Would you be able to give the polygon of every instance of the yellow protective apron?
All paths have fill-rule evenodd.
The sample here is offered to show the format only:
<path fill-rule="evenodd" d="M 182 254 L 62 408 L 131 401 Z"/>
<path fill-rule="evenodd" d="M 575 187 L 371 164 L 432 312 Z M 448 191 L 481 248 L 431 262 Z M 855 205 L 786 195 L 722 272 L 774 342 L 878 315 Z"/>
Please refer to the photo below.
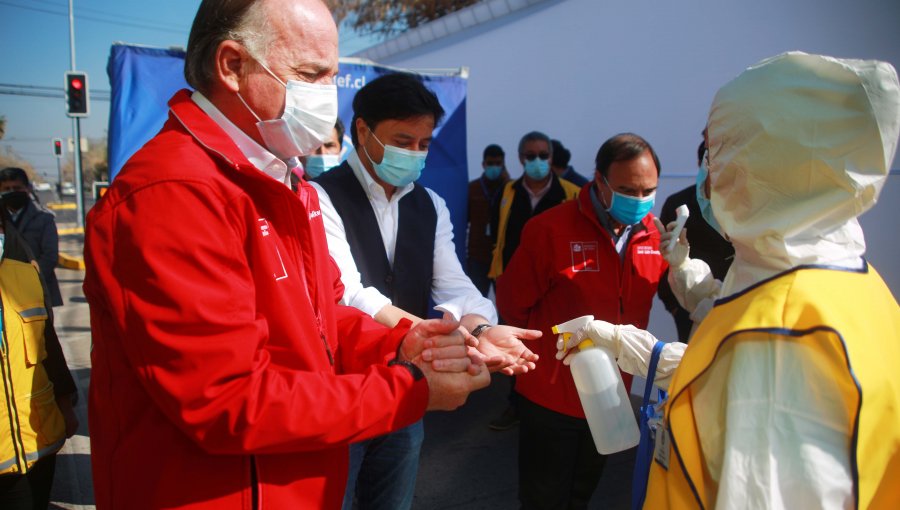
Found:
<path fill-rule="evenodd" d="M 762 334 L 772 333 L 774 341 L 797 342 L 822 351 L 830 362 L 829 369 L 842 388 L 842 398 L 853 420 L 853 436 L 848 439 L 857 509 L 900 509 L 900 339 L 900 309 L 890 291 L 872 267 L 867 265 L 863 272 L 817 268 L 797 269 L 752 287 L 738 295 L 719 302 L 698 329 L 669 387 L 670 397 L 665 410 L 665 430 L 657 434 L 657 452 L 651 468 L 644 510 L 711 508 L 717 487 L 706 469 L 694 418 L 692 386 L 716 361 L 717 354 L 724 345 L 753 337 L 757 342 Z"/>

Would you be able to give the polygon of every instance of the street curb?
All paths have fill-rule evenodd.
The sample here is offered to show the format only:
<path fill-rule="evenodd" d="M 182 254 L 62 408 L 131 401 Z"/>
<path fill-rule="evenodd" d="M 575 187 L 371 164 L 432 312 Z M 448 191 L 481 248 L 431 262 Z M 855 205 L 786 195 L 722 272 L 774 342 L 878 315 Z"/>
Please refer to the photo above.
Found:
<path fill-rule="evenodd" d="M 76 203 L 58 203 L 52 202 L 54 203 L 47 203 L 46 206 L 48 209 L 55 210 L 72 210 L 76 209 Z"/>
<path fill-rule="evenodd" d="M 83 258 L 71 256 L 67 254 L 63 253 L 59 253 L 58 261 L 58 265 L 65 268 L 77 270 L 85 270 L 85 264 Z"/>

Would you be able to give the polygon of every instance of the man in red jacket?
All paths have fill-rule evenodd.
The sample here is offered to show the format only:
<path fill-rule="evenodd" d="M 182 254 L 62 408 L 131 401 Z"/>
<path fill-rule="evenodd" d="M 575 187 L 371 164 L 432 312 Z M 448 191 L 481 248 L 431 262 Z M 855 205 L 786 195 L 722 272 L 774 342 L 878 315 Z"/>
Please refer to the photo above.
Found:
<path fill-rule="evenodd" d="M 462 404 L 468 393 L 489 383 L 487 369 L 467 356 L 466 339 L 453 321 L 425 321 L 410 329 L 408 321 L 389 331 L 355 309 L 337 305 L 343 290 L 336 267 L 329 256 L 316 192 L 303 180 L 295 194 L 288 188 L 290 167 L 297 156 L 309 154 L 331 133 L 336 116 L 337 31 L 328 9 L 318 0 L 203 0 L 191 29 L 184 75 L 197 92 L 181 91 L 170 100 L 170 117 L 162 131 L 133 156 L 89 216 L 85 255 L 87 267 L 84 289 L 90 303 L 93 343 L 89 411 L 95 496 L 98 508 L 188 508 L 192 509 L 339 508 L 346 483 L 349 443 L 388 433 L 417 421 L 427 409 L 452 409 Z"/>
<path fill-rule="evenodd" d="M 587 314 L 618 324 L 632 324 L 645 329 L 659 279 L 667 266 L 659 251 L 659 233 L 650 214 L 658 182 L 659 161 L 652 147 L 638 135 L 627 133 L 606 140 L 597 154 L 594 181 L 581 189 L 577 200 L 566 202 L 532 218 L 524 227 L 520 244 L 497 283 L 497 303 L 500 314 L 511 325 L 541 330 L 544 335 L 530 346 L 545 360 L 543 369 L 517 376 L 516 391 L 520 396 L 519 496 L 523 509 L 586 508 L 602 471 L 605 458 L 596 451 L 569 368 L 555 359 L 555 335 L 550 331 L 553 325 Z M 630 386 L 631 377 L 625 373 L 626 383 Z"/>

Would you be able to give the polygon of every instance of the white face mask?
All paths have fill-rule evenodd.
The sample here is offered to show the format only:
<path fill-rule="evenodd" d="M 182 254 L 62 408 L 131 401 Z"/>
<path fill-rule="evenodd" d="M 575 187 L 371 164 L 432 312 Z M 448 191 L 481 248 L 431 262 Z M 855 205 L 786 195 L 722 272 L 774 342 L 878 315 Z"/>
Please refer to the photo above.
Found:
<path fill-rule="evenodd" d="M 285 107 L 281 119 L 263 120 L 255 113 L 238 93 L 238 97 L 258 121 L 256 125 L 269 151 L 279 158 L 283 159 L 310 154 L 331 136 L 337 117 L 337 90 L 335 85 L 313 84 L 290 79 L 286 84 L 280 79 L 263 63 L 258 63 L 286 89 Z"/>

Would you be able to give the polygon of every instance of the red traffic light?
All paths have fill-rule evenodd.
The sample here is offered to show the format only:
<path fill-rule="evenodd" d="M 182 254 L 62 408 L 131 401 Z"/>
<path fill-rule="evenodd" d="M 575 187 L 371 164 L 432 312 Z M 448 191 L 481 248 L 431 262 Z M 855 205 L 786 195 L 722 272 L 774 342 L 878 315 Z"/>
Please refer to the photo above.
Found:
<path fill-rule="evenodd" d="M 65 74 L 65 86 L 66 112 L 69 117 L 84 117 L 88 116 L 89 110 L 89 97 L 88 74 L 80 71 L 67 71 Z"/>

